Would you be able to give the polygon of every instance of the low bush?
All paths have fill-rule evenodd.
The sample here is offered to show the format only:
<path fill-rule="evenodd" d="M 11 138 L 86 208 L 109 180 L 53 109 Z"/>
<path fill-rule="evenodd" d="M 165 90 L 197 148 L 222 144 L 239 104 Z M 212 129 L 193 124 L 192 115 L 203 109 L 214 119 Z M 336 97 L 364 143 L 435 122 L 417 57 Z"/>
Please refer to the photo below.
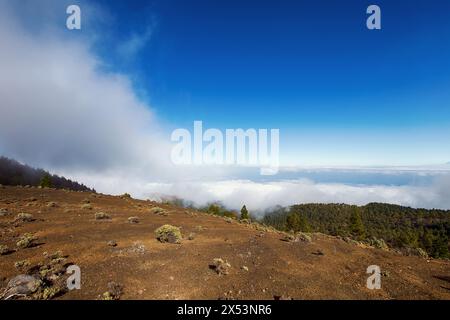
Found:
<path fill-rule="evenodd" d="M 38 238 L 34 235 L 30 233 L 25 233 L 25 234 L 21 236 L 18 242 L 16 243 L 17 247 L 22 248 L 22 249 L 32 247 L 35 243 L 35 242 Z"/>
<path fill-rule="evenodd" d="M 157 240 L 161 242 L 176 243 L 180 243 L 182 239 L 182 237 L 181 232 L 179 228 L 171 225 L 166 224 L 162 226 L 155 230 L 155 235 Z"/>
<path fill-rule="evenodd" d="M 217 274 L 222 275 L 227 275 L 231 266 L 227 261 L 222 259 L 223 258 L 214 258 L 212 263 L 209 267 L 214 270 Z"/>
<path fill-rule="evenodd" d="M 158 207 L 154 207 L 150 209 L 149 212 L 153 214 L 163 215 L 167 215 L 166 209 L 165 211 L 163 208 Z"/>
<path fill-rule="evenodd" d="M 33 215 L 28 213 L 24 213 L 22 212 L 17 215 L 15 220 L 18 221 L 27 222 L 31 222 L 35 220 L 33 217 Z"/>
<path fill-rule="evenodd" d="M 111 216 L 109 214 L 102 212 L 98 212 L 97 214 L 96 212 L 94 216 L 96 220 L 107 220 L 111 219 Z"/>

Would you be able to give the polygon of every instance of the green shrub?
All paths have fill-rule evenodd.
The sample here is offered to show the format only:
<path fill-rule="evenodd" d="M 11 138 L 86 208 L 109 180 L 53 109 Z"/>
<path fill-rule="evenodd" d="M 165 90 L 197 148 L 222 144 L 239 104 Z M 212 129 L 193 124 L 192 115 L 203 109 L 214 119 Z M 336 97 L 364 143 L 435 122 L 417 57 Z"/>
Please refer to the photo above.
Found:
<path fill-rule="evenodd" d="M 281 240 L 288 242 L 300 242 L 298 241 L 307 242 L 311 242 L 312 240 L 311 236 L 307 234 L 302 232 L 297 232 L 299 233 L 291 234 L 285 234 L 283 238 Z"/>
<path fill-rule="evenodd" d="M 214 257 L 213 262 L 209 267 L 214 270 L 217 274 L 222 275 L 227 275 L 231 266 L 227 261 L 222 259 L 223 258 L 215 258 Z"/>
<path fill-rule="evenodd" d="M 129 223 L 135 224 L 139 223 L 139 218 L 137 217 L 129 217 L 128 220 Z"/>
<path fill-rule="evenodd" d="M 123 292 L 123 287 L 122 285 L 115 282 L 109 282 L 108 285 L 108 291 L 104 292 L 101 297 L 101 300 L 119 300 Z"/>
<path fill-rule="evenodd" d="M 28 213 L 23 213 L 23 212 L 18 214 L 15 220 L 18 221 L 26 222 L 30 222 L 34 221 L 33 215 Z"/>
<path fill-rule="evenodd" d="M 56 286 L 52 287 L 46 287 L 43 291 L 39 297 L 39 298 L 43 300 L 47 300 L 51 299 L 57 295 L 62 292 L 61 288 Z"/>
<path fill-rule="evenodd" d="M 108 214 L 103 212 L 99 212 L 94 214 L 96 215 L 94 216 L 96 220 L 106 220 L 111 219 L 111 216 Z"/>
<path fill-rule="evenodd" d="M 4 208 L 1 208 L 0 211 L 0 217 L 3 216 L 4 216 L 8 215 L 8 209 Z"/>
<path fill-rule="evenodd" d="M 4 255 L 10 252 L 9 248 L 7 247 L 9 246 L 4 245 L 0 245 L 0 255 Z"/>
<path fill-rule="evenodd" d="M 162 226 L 155 230 L 155 234 L 156 238 L 157 239 L 161 242 L 177 243 L 181 243 L 182 237 L 181 232 L 179 228 L 171 225 L 166 224 Z"/>
<path fill-rule="evenodd" d="M 236 220 L 238 219 L 238 215 L 235 212 L 231 211 L 227 211 L 223 213 L 224 217 L 230 218 Z"/>
<path fill-rule="evenodd" d="M 21 269 L 30 265 L 30 264 L 29 260 L 21 260 L 19 261 L 18 261 L 14 263 L 14 267 L 17 269 Z"/>
<path fill-rule="evenodd" d="M 388 250 L 389 248 L 385 241 L 382 239 L 378 239 L 374 237 L 368 240 L 369 245 L 373 246 L 373 247 L 385 250 Z"/>
<path fill-rule="evenodd" d="M 297 239 L 300 241 L 308 242 L 312 242 L 312 240 L 311 236 L 307 234 L 302 232 L 298 232 L 296 235 Z"/>
<path fill-rule="evenodd" d="M 85 204 L 84 204 L 80 207 L 83 209 L 87 210 L 91 210 L 93 209 L 91 204 L 87 203 Z"/>
<path fill-rule="evenodd" d="M 188 237 L 188 240 L 194 240 L 196 236 L 196 234 L 192 232 L 191 232 Z"/>
<path fill-rule="evenodd" d="M 25 233 L 25 234 L 21 236 L 18 242 L 16 243 L 17 247 L 24 249 L 24 248 L 28 248 L 34 245 L 34 243 L 38 238 L 34 235 L 30 233 Z"/>
<path fill-rule="evenodd" d="M 150 209 L 149 212 L 153 214 L 164 215 L 168 214 L 165 212 L 167 211 L 162 208 L 158 207 L 154 207 Z"/>
<path fill-rule="evenodd" d="M 281 240 L 287 242 L 295 242 L 297 240 L 295 236 L 291 234 L 285 234 Z"/>

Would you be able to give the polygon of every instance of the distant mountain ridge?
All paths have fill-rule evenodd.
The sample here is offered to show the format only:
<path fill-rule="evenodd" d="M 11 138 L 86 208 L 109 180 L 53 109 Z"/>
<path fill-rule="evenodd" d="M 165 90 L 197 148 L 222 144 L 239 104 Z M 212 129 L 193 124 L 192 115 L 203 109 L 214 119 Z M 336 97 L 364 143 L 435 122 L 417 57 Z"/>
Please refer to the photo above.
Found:
<path fill-rule="evenodd" d="M 18 161 L 1 156 L 0 159 L 0 184 L 13 186 L 18 185 L 22 185 L 39 186 L 44 177 L 48 177 L 48 181 L 50 182 L 52 187 L 59 189 L 68 189 L 76 191 L 96 191 L 85 186 L 85 185 L 57 175 L 53 175 L 42 169 L 38 169 L 19 163 Z"/>

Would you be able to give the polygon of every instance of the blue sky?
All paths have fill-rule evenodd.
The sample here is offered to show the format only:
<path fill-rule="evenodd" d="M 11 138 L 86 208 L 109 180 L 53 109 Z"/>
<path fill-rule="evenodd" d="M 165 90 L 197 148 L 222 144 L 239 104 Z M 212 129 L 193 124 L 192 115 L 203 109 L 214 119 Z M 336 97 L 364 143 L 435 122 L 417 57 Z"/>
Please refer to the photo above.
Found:
<path fill-rule="evenodd" d="M 130 75 L 137 90 L 169 127 L 192 127 L 193 120 L 203 120 L 206 127 L 227 128 L 281 128 L 282 159 L 287 163 L 306 164 L 332 164 L 329 158 L 332 153 L 336 164 L 430 164 L 450 161 L 450 155 L 447 141 L 450 130 L 450 20 L 448 16 L 450 5 L 449 1 L 376 1 L 382 11 L 382 30 L 369 31 L 365 26 L 367 1 L 229 1 L 101 1 L 97 2 L 111 15 L 109 20 L 98 24 L 105 35 L 97 43 L 98 54 L 110 64 L 111 69 Z M 124 51 L 116 48 L 132 42 L 137 45 L 124 57 Z M 88 24 L 82 32 L 90 33 Z"/>

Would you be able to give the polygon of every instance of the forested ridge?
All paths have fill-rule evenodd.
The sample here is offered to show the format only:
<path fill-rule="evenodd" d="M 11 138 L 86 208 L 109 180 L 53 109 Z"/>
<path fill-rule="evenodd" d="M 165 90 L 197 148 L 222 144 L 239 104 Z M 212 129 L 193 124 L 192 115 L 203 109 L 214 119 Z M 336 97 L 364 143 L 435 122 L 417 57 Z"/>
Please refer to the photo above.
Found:
<path fill-rule="evenodd" d="M 359 241 L 370 241 L 381 239 L 390 247 L 404 249 L 418 248 L 424 250 L 429 255 L 436 258 L 450 258 L 449 251 L 450 225 L 450 210 L 418 209 L 396 205 L 381 203 L 371 203 L 364 206 L 358 206 L 342 204 L 305 204 L 295 205 L 288 208 L 279 207 L 266 213 L 262 222 L 278 229 L 288 231 L 319 232 L 332 235 L 346 237 Z"/>
<path fill-rule="evenodd" d="M 0 184 L 14 186 L 18 185 L 27 186 L 27 185 L 32 186 L 51 187 L 59 189 L 67 189 L 77 191 L 96 191 L 89 188 L 84 185 L 57 175 L 53 175 L 42 169 L 38 169 L 19 163 L 18 161 L 1 156 L 0 159 Z"/>

